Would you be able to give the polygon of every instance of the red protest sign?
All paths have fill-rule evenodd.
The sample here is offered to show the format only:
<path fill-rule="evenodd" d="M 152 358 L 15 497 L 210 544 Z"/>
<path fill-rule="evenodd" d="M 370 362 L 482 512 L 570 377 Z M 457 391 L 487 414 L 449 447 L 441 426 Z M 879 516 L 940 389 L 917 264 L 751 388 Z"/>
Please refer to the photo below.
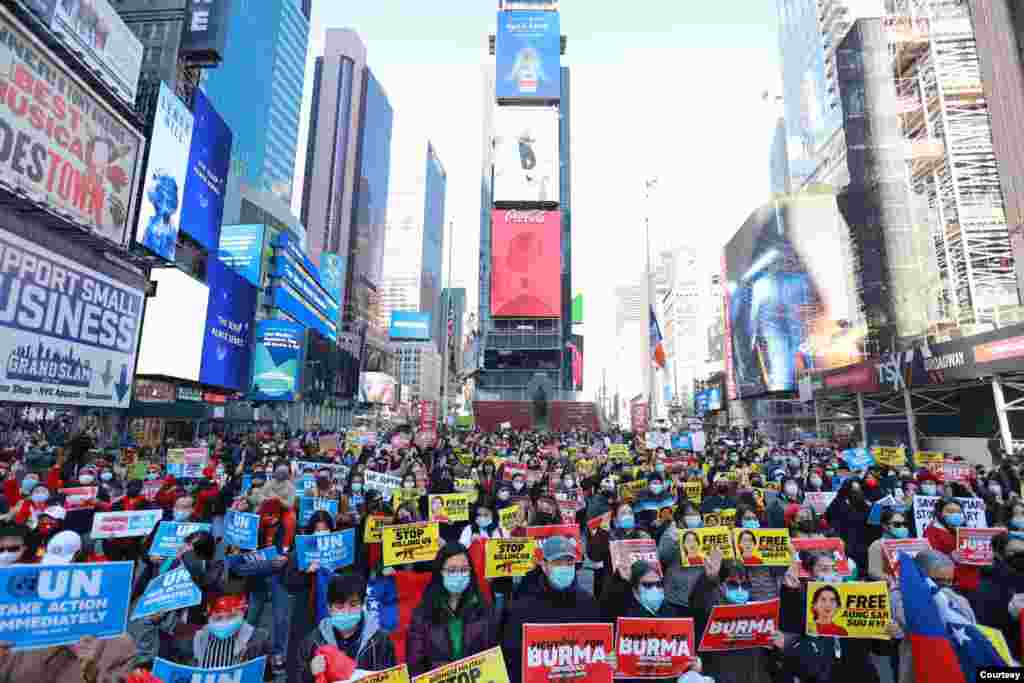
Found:
<path fill-rule="evenodd" d="M 539 540 L 538 541 L 536 553 L 538 558 L 542 558 L 541 540 L 553 536 L 565 536 L 574 539 L 576 548 L 577 562 L 583 561 L 582 545 L 579 526 L 575 524 L 563 524 L 558 525 L 531 526 L 526 528 L 527 537 Z"/>
<path fill-rule="evenodd" d="M 822 552 L 832 556 L 836 572 L 842 576 L 850 576 L 852 572 L 845 551 L 845 545 L 842 539 L 838 538 L 792 538 L 791 542 L 798 555 L 804 552 Z M 801 563 L 800 568 L 800 578 L 810 578 L 810 574 Z"/>
<path fill-rule="evenodd" d="M 663 678 L 676 677 L 686 672 L 694 658 L 695 633 L 694 620 L 689 618 L 672 619 L 650 618 L 621 618 L 617 618 L 617 638 L 616 642 L 617 668 L 616 673 L 629 678 Z"/>
<path fill-rule="evenodd" d="M 607 531 L 610 529 L 611 511 L 601 514 L 592 518 L 587 523 L 587 527 L 591 534 L 595 533 L 600 529 Z"/>
<path fill-rule="evenodd" d="M 525 478 L 527 470 L 527 465 L 519 463 L 505 462 L 502 467 L 502 478 L 506 481 L 512 481 L 516 475 L 520 475 Z"/>
<path fill-rule="evenodd" d="M 611 562 L 614 570 L 628 577 L 633 563 L 642 560 L 651 564 L 661 576 L 662 570 L 655 541 L 649 538 L 642 539 L 635 539 L 612 541 L 609 545 Z"/>
<path fill-rule="evenodd" d="M 97 495 L 98 495 L 98 487 L 71 487 L 60 489 L 60 493 L 66 496 L 63 508 L 68 511 L 94 509 Z"/>
<path fill-rule="evenodd" d="M 992 538 L 1007 531 L 1001 528 L 978 529 L 972 528 L 957 528 L 956 532 L 957 542 L 957 547 L 952 557 L 960 564 L 979 566 L 991 566 L 994 558 L 992 547 Z"/>
<path fill-rule="evenodd" d="M 967 484 L 974 478 L 974 472 L 970 465 L 965 463 L 944 462 L 942 469 L 942 475 L 943 481 L 947 483 L 954 482 Z"/>
<path fill-rule="evenodd" d="M 898 556 L 900 552 L 904 552 L 914 558 L 919 552 L 931 549 L 931 545 L 926 538 L 909 538 L 907 539 L 883 539 L 881 542 L 881 547 L 886 566 L 890 575 L 898 578 L 899 572 L 898 573 L 899 563 Z"/>
<path fill-rule="evenodd" d="M 611 683 L 613 674 L 612 668 L 607 662 L 607 655 L 613 651 L 613 626 L 609 624 L 554 624 L 550 625 L 524 624 L 523 629 L 522 670 L 522 683 L 548 683 L 570 679 L 575 683 Z"/>
<path fill-rule="evenodd" d="M 703 652 L 739 650 L 771 646 L 773 636 L 778 630 L 780 602 L 778 598 L 770 601 L 749 603 L 742 605 L 720 605 L 713 608 L 700 643 L 699 651 Z"/>

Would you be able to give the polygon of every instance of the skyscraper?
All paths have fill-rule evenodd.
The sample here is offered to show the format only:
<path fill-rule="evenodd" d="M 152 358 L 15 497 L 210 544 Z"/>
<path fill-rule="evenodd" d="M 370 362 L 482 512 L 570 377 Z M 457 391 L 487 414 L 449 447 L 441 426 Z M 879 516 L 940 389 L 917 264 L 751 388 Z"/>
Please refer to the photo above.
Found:
<path fill-rule="evenodd" d="M 203 88 L 234 133 L 234 158 L 241 164 L 243 183 L 273 195 L 288 205 L 291 200 L 309 29 L 308 4 L 293 0 L 233 0 L 224 63 L 217 69 L 204 74 Z"/>

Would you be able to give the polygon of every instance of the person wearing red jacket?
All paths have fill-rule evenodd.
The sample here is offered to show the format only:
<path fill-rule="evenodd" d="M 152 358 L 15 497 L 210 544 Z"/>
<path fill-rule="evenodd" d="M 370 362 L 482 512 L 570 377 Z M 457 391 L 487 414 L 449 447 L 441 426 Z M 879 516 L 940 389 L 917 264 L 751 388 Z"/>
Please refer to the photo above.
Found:
<path fill-rule="evenodd" d="M 955 563 L 954 585 L 965 595 L 976 590 L 981 582 L 980 567 L 962 564 L 957 561 L 957 551 L 956 529 L 965 526 L 965 520 L 961 506 L 957 501 L 951 498 L 942 498 L 936 502 L 934 517 L 932 522 L 925 531 L 925 537 L 934 549 L 952 557 Z"/>

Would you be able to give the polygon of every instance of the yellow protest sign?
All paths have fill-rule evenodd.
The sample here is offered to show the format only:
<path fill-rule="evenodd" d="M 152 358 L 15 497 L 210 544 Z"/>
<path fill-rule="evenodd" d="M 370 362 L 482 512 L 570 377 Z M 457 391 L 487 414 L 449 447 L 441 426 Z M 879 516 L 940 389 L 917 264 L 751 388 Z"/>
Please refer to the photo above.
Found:
<path fill-rule="evenodd" d="M 502 529 L 509 530 L 518 527 L 523 526 L 525 518 L 523 514 L 522 507 L 518 504 L 515 504 L 502 508 L 498 511 L 499 519 L 499 524 Z"/>
<path fill-rule="evenodd" d="M 464 493 L 429 495 L 428 498 L 429 521 L 444 523 L 462 522 L 469 521 L 469 496 Z"/>
<path fill-rule="evenodd" d="M 903 467 L 906 463 L 905 449 L 901 447 L 876 447 L 871 449 L 877 464 L 890 467 Z"/>
<path fill-rule="evenodd" d="M 925 451 L 917 451 L 914 455 L 914 465 L 920 468 L 922 467 L 930 469 L 935 468 L 941 468 L 945 459 L 945 455 L 943 452 Z"/>
<path fill-rule="evenodd" d="M 383 527 L 382 535 L 383 561 L 385 566 L 392 566 L 402 564 L 433 560 L 436 556 L 440 546 L 439 524 L 435 522 L 423 522 L 411 524 L 388 526 Z"/>
<path fill-rule="evenodd" d="M 588 477 L 593 475 L 596 469 L 596 461 L 593 459 L 581 459 L 576 462 L 576 472 L 581 477 Z"/>
<path fill-rule="evenodd" d="M 474 456 L 471 454 L 460 454 L 458 457 L 461 464 L 467 467 L 472 467 L 474 462 Z"/>
<path fill-rule="evenodd" d="M 724 559 L 731 559 L 735 557 L 730 529 L 726 527 L 704 527 L 691 529 L 679 530 L 680 559 L 683 567 L 698 567 L 703 565 L 704 561 L 712 551 L 718 549 Z"/>
<path fill-rule="evenodd" d="M 392 520 L 389 515 L 374 514 L 367 517 L 365 524 L 364 535 L 364 542 L 369 543 L 378 543 L 382 541 L 382 531 L 386 524 L 390 524 Z"/>
<path fill-rule="evenodd" d="M 737 512 L 735 508 L 721 509 L 718 514 L 721 526 L 734 527 L 735 525 L 736 516 Z"/>
<path fill-rule="evenodd" d="M 808 584 L 806 610 L 807 608 L 806 627 L 807 635 L 878 639 L 889 640 L 887 629 L 892 620 L 889 590 L 886 582 L 854 582 L 828 583 L 812 581 Z"/>
<path fill-rule="evenodd" d="M 625 455 L 629 455 L 628 447 L 624 444 L 611 444 L 608 449 L 608 453 L 610 456 Z"/>
<path fill-rule="evenodd" d="M 406 663 L 395 667 L 376 672 L 370 672 L 359 679 L 361 683 L 410 683 L 410 679 Z"/>
<path fill-rule="evenodd" d="M 736 549 L 743 564 L 747 566 L 789 566 L 792 562 L 790 551 L 789 529 L 744 529 L 733 529 Z"/>
<path fill-rule="evenodd" d="M 647 482 L 641 479 L 630 481 L 620 484 L 618 488 L 619 496 L 623 501 L 631 502 L 636 499 L 636 496 L 647 489 Z"/>
<path fill-rule="evenodd" d="M 453 681 L 479 681 L 483 683 L 509 683 L 509 678 L 500 646 L 483 652 L 431 670 L 412 679 L 412 683 L 449 683 Z"/>
<path fill-rule="evenodd" d="M 535 539 L 489 539 L 486 543 L 486 563 L 485 572 L 486 578 L 491 578 L 523 576 L 533 568 L 535 563 L 534 557 L 536 544 Z"/>
<path fill-rule="evenodd" d="M 454 484 L 455 490 L 461 492 L 466 493 L 469 497 L 468 499 L 471 504 L 477 502 L 478 498 L 478 491 L 476 483 L 473 479 L 467 478 L 456 478 Z"/>
<path fill-rule="evenodd" d="M 697 506 L 701 505 L 703 485 L 701 481 L 688 481 L 683 483 L 683 486 L 686 498 L 692 503 Z"/>
<path fill-rule="evenodd" d="M 397 506 L 409 502 L 416 503 L 422 494 L 418 489 L 409 489 L 404 488 L 393 491 L 393 504 Z"/>

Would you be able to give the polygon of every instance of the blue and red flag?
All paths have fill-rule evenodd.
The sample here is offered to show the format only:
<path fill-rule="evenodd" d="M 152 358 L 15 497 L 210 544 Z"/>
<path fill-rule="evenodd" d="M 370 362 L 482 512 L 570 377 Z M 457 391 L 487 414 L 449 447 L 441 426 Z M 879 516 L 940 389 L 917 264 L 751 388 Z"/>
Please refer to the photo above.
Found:
<path fill-rule="evenodd" d="M 666 365 L 666 354 L 663 345 L 663 339 L 653 306 L 650 306 L 649 334 L 649 343 L 652 354 L 652 360 L 659 368 L 664 369 Z"/>
<path fill-rule="evenodd" d="M 915 680 L 933 683 L 974 683 L 978 668 L 990 666 L 1008 666 L 992 644 L 973 623 L 973 615 L 966 613 L 956 600 L 936 589 L 934 583 L 922 575 L 916 563 L 905 553 L 899 553 L 900 575 L 899 579 L 905 617 L 905 633 L 911 644 Z"/>

